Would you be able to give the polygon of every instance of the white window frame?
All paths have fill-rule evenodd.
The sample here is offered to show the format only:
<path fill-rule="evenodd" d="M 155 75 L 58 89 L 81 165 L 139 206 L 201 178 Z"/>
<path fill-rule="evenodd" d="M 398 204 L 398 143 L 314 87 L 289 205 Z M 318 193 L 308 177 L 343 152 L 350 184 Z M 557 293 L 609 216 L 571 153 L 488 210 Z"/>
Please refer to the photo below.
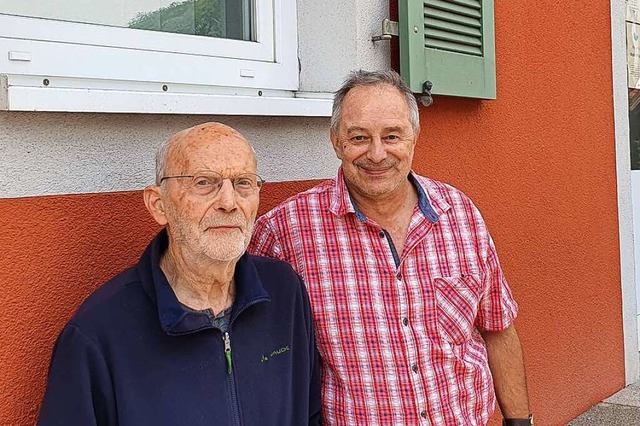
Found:
<path fill-rule="evenodd" d="M 0 14 L 0 73 L 5 93 L 0 93 L 0 109 L 42 111 L 57 111 L 250 114 L 295 115 L 299 104 L 302 115 L 329 116 L 329 99 L 309 99 L 313 95 L 296 92 L 299 88 L 296 0 L 254 0 L 256 41 L 244 41 L 159 32 Z M 100 98 L 99 102 L 92 101 L 94 93 Z M 282 109 L 273 106 L 287 104 Z M 300 103 L 313 101 L 309 106 Z M 225 107 L 231 101 L 234 106 Z"/>

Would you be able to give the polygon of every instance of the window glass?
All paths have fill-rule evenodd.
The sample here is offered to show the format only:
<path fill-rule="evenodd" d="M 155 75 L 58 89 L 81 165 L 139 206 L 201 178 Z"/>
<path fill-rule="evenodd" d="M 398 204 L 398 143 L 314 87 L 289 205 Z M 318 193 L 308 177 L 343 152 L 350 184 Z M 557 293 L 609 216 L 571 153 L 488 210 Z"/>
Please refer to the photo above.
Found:
<path fill-rule="evenodd" d="M 247 0 L 119 0 L 0 0 L 0 13 L 4 14 L 101 25 L 201 36 L 251 41 L 256 40 L 252 22 L 253 10 L 253 0 Z"/>
<path fill-rule="evenodd" d="M 629 134 L 630 140 L 631 168 L 633 170 L 640 170 L 640 89 L 629 89 L 629 120 L 630 130 Z"/>

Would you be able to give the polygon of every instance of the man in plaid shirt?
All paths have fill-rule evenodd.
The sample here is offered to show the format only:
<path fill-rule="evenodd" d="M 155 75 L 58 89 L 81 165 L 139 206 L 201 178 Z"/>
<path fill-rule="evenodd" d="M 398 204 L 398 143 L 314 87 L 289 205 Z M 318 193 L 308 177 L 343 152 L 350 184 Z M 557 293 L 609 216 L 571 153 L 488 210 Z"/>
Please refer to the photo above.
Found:
<path fill-rule="evenodd" d="M 518 310 L 500 266 L 493 241 L 477 208 L 465 195 L 453 187 L 415 174 L 410 168 L 419 131 L 419 116 L 415 96 L 394 71 L 360 72 L 352 73 L 335 95 L 330 134 L 333 147 L 342 164 L 337 177 L 289 199 L 257 220 L 250 251 L 288 261 L 305 281 L 310 296 L 323 368 L 323 420 L 330 425 L 485 425 L 494 410 L 496 397 L 507 425 L 532 425 L 520 343 L 513 324 Z"/>

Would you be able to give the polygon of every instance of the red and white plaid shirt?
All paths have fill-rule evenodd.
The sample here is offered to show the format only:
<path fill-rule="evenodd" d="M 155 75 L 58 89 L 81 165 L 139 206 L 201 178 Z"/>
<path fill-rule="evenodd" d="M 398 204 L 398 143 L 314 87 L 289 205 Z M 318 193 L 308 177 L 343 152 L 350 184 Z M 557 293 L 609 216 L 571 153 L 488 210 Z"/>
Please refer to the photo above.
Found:
<path fill-rule="evenodd" d="M 495 396 L 484 343 L 478 330 L 503 330 L 516 318 L 517 308 L 501 269 L 493 242 L 478 210 L 464 194 L 450 186 L 412 173 L 410 177 L 418 192 L 419 199 L 410 222 L 403 253 L 396 254 L 388 233 L 378 225 L 365 217 L 351 201 L 340 170 L 337 177 L 291 198 L 258 219 L 249 250 L 254 253 L 278 258 L 289 262 L 303 278 L 307 286 L 315 321 L 318 346 L 323 362 L 323 421 L 329 425 L 439 425 L 485 425 L 494 410 Z"/>

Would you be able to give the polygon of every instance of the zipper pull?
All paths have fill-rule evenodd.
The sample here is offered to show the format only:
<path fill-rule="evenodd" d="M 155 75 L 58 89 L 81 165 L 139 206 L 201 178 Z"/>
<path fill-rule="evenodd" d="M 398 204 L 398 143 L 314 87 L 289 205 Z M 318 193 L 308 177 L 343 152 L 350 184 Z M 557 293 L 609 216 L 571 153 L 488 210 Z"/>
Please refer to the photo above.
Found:
<path fill-rule="evenodd" d="M 226 361 L 228 369 L 228 374 L 232 374 L 232 363 L 231 350 L 230 337 L 228 332 L 224 332 L 223 337 L 225 356 Z"/>

